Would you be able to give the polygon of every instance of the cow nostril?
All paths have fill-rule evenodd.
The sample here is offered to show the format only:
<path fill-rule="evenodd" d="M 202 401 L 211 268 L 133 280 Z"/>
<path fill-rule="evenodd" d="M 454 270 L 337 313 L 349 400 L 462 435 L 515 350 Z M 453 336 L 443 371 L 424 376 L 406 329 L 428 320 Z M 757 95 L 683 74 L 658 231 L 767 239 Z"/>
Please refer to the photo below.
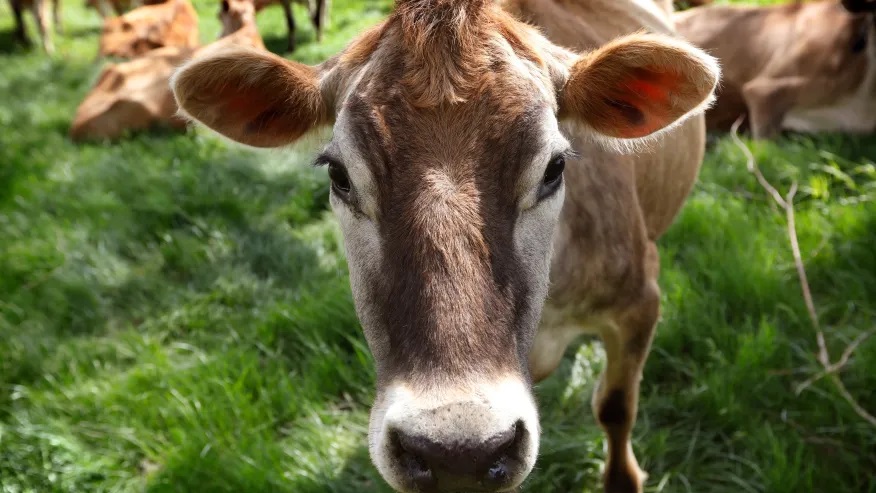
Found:
<path fill-rule="evenodd" d="M 509 477 L 509 463 L 518 460 L 523 444 L 525 433 L 525 428 L 522 421 L 517 421 L 507 434 L 507 439 L 496 450 L 493 455 L 494 461 L 487 470 L 486 475 L 487 480 L 495 484 L 502 484 L 508 481 Z"/>
<path fill-rule="evenodd" d="M 418 452 L 419 443 L 412 443 L 408 440 L 404 440 L 399 432 L 392 432 L 391 441 L 398 461 L 403 470 L 418 489 L 423 491 L 427 491 L 435 485 L 436 480 L 429 465 L 424 461 L 424 457 Z"/>
<path fill-rule="evenodd" d="M 443 491 L 450 485 L 470 485 L 491 491 L 506 486 L 519 471 L 526 438 L 526 430 L 524 424 L 519 421 L 509 429 L 486 440 L 473 442 L 466 440 L 437 441 L 421 436 L 409 435 L 399 430 L 391 432 L 391 442 L 397 465 L 419 491 Z"/>
<path fill-rule="evenodd" d="M 403 466 L 414 484 L 421 489 L 426 489 L 434 483 L 435 479 L 429 466 L 424 463 L 422 459 L 408 452 L 403 452 L 400 458 Z"/>

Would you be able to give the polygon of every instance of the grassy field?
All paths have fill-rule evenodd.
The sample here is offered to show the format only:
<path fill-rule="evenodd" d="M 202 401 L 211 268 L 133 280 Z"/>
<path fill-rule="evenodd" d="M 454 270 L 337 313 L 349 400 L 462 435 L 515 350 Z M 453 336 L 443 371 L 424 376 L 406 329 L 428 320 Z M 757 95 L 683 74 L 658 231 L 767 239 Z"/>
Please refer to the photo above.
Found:
<path fill-rule="evenodd" d="M 315 149 L 262 153 L 231 147 L 203 133 L 142 135 L 114 144 L 73 145 L 65 136 L 74 111 L 102 66 L 95 58 L 100 21 L 79 2 L 65 5 L 67 28 L 54 58 L 12 47 L 9 6 L 0 3 L 0 492 L 387 492 L 365 450 L 367 417 L 373 394 L 373 366 L 354 313 L 337 225 L 328 212 L 326 172 L 306 166 Z M 664 314 L 646 371 L 635 447 L 650 476 L 648 492 L 876 493 L 876 429 L 859 418 L 826 378 L 796 396 L 794 386 L 819 371 L 815 335 L 806 315 L 786 235 L 784 218 L 745 169 L 743 156 L 726 136 L 713 141 L 698 184 L 680 218 L 662 242 Z M 802 186 L 796 201 L 799 235 L 819 313 L 834 359 L 851 340 L 876 324 L 876 140 L 829 135 L 751 144 L 766 175 L 784 191 L 795 180 Z M 545 429 L 540 459 L 525 492 L 598 492 L 603 440 L 589 409 L 589 396 L 603 359 L 599 344 L 586 340 L 569 351 L 559 372 L 536 388 Z M 388 12 L 388 1 L 334 0 L 331 29 L 324 44 L 316 45 L 302 14 L 297 59 L 312 62 L 338 50 L 351 35 Z M 876 412 L 876 340 L 862 343 L 841 376 L 863 407 Z M 279 7 L 270 7 L 258 19 L 270 48 L 282 48 L 285 33 Z M 204 42 L 218 34 L 215 1 L 197 0 Z"/>

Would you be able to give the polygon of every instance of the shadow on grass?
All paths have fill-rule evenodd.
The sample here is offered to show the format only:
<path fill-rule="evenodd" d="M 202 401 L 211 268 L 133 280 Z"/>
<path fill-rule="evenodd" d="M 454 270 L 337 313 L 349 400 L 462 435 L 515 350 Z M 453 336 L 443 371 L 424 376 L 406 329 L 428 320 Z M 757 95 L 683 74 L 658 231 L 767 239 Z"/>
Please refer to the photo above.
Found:
<path fill-rule="evenodd" d="M 191 127 L 178 128 L 164 123 L 156 123 L 147 128 L 134 130 L 126 130 L 122 135 L 112 138 L 89 138 L 81 140 L 77 143 L 84 144 L 100 145 L 109 147 L 134 138 L 142 137 L 154 139 L 168 138 L 179 135 L 189 133 Z M 52 131 L 67 136 L 72 125 L 72 115 L 70 121 L 58 121 L 47 127 Z"/>
<path fill-rule="evenodd" d="M 37 48 L 32 40 L 29 44 L 27 44 L 21 41 L 14 30 L 0 31 L 0 54 L 13 54 L 26 53 Z"/>
<path fill-rule="evenodd" d="M 300 188 L 303 194 L 320 197 L 318 182 L 304 183 L 295 171 L 269 175 L 256 165 L 257 156 L 246 152 L 205 151 L 184 136 L 170 142 L 154 136 L 107 150 L 87 145 L 76 149 L 74 180 L 43 183 L 43 188 L 24 197 L 17 195 L 18 182 L 33 184 L 45 179 L 45 170 L 37 176 L 23 165 L 3 168 L 0 212 L 19 218 L 20 223 L 1 230 L 7 235 L 0 256 L 0 330 L 10 332 L 3 337 L 8 354 L 0 364 L 0 387 L 35 384 L 51 372 L 43 363 L 52 360 L 54 349 L 76 338 L 100 336 L 168 312 L 210 293 L 218 279 L 233 282 L 243 274 L 281 291 L 295 291 L 305 280 L 322 275 L 317 256 L 310 246 L 290 233 L 289 220 L 297 227 L 317 218 L 328 205 L 306 202 L 290 203 L 289 194 Z M 162 149 L 163 158 L 141 159 L 143 148 Z M 0 391 L 0 409 L 6 410 L 10 393 Z M 187 156 L 185 166 L 177 165 L 176 150 Z M 221 155 L 226 162 L 211 162 Z M 100 154 L 100 162 L 87 162 Z"/>
<path fill-rule="evenodd" d="M 248 451 L 207 448 L 188 448 L 176 456 L 151 479 L 146 491 L 150 493 L 172 493 L 194 491 L 217 493 L 225 492 L 234 493 L 245 491 L 269 491 L 279 493 L 391 493 L 392 491 L 379 476 L 370 460 L 366 446 L 359 446 L 339 471 L 321 470 L 318 477 L 301 477 L 290 470 L 283 477 L 274 470 L 264 471 L 259 464 L 274 465 L 285 457 L 243 457 Z"/>

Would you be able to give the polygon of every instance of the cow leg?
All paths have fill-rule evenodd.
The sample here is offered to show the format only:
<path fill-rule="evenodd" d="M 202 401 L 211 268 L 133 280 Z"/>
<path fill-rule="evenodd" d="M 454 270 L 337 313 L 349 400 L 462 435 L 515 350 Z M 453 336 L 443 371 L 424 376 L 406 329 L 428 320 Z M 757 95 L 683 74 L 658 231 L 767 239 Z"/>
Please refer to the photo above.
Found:
<path fill-rule="evenodd" d="M 296 29 L 293 11 L 292 12 L 291 0 L 281 0 L 288 27 L 288 35 L 287 50 L 291 52 L 295 50 L 295 33 Z"/>
<path fill-rule="evenodd" d="M 323 31 L 325 27 L 328 5 L 328 0 L 315 0 L 315 9 L 313 13 L 313 22 L 316 32 L 317 41 L 321 43 L 323 36 Z"/>
<path fill-rule="evenodd" d="M 770 79 L 755 79 L 744 85 L 742 89 L 742 94 L 747 106 L 750 117 L 750 125 L 752 136 L 756 139 L 768 139 L 777 136 L 780 132 L 783 121 L 787 113 L 796 103 L 802 82 L 799 78 L 793 77 L 792 78 Z"/>
<path fill-rule="evenodd" d="M 52 55 L 54 52 L 54 44 L 53 46 L 51 31 L 49 25 L 49 17 L 46 2 L 49 0 L 33 0 L 32 9 L 37 22 L 37 24 L 43 44 L 45 52 Z"/>
<path fill-rule="evenodd" d="M 606 493 L 642 493 L 645 474 L 639 467 L 632 448 L 631 437 L 637 414 L 640 382 L 659 314 L 660 291 L 653 277 L 649 276 L 650 281 L 645 284 L 637 301 L 613 317 L 613 322 L 605 325 L 600 332 L 606 354 L 606 367 L 594 392 L 592 403 L 594 414 L 607 436 L 607 457 L 603 480 Z M 656 247 L 652 242 L 649 247 L 651 256 L 656 256 Z"/>
<path fill-rule="evenodd" d="M 15 36 L 18 40 L 20 42 L 26 46 L 30 46 L 30 41 L 27 35 L 26 26 L 23 17 L 23 9 L 20 0 L 10 0 L 10 4 L 13 14 L 15 22 Z"/>

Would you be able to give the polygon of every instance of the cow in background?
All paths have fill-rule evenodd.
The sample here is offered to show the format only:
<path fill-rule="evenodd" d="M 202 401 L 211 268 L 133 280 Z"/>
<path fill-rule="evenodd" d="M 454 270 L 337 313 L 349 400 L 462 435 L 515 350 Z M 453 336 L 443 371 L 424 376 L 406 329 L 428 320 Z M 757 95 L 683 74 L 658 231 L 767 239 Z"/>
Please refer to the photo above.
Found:
<path fill-rule="evenodd" d="M 716 105 L 706 113 L 709 129 L 727 130 L 741 114 L 745 114 L 754 138 L 772 138 L 784 129 L 803 132 L 839 131 L 853 133 L 868 133 L 876 130 L 876 24 L 874 20 L 875 0 L 826 0 L 764 7 L 740 6 L 711 6 L 696 8 L 675 14 L 676 27 L 680 34 L 720 60 L 724 73 Z"/>
<path fill-rule="evenodd" d="M 222 0 L 219 16 L 223 26 L 220 39 L 200 49 L 173 46 L 151 50 L 143 56 L 127 62 L 110 65 L 104 69 L 95 85 L 78 108 L 70 130 L 71 139 L 78 141 L 93 139 L 117 139 L 130 132 L 159 127 L 181 131 L 185 129 L 185 121 L 177 117 L 178 109 L 170 89 L 169 80 L 174 69 L 188 59 L 204 56 L 214 50 L 220 50 L 232 46 L 244 46 L 264 50 L 264 45 L 254 22 L 255 11 L 251 0 Z"/>
<path fill-rule="evenodd" d="M 157 48 L 166 47 L 196 48 L 199 44 L 198 21 L 197 13 L 189 0 L 170 0 L 163 3 L 139 7 L 121 16 L 106 19 L 100 41 L 100 56 L 112 56 L 124 58 L 134 58 Z"/>

